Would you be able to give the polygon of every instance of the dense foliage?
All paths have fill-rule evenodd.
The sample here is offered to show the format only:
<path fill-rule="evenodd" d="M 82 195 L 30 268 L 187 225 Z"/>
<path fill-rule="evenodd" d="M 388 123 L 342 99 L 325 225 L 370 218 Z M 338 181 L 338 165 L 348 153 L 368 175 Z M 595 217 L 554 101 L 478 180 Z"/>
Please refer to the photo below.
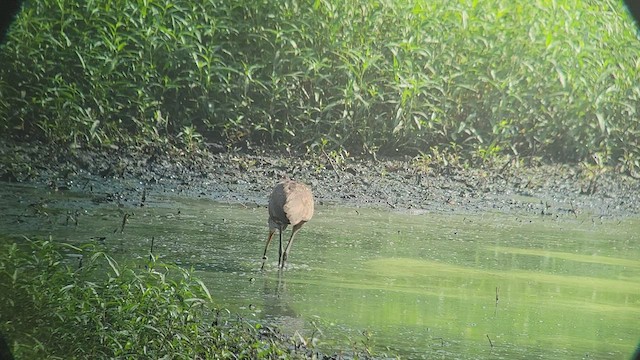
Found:
<path fill-rule="evenodd" d="M 231 144 L 247 142 L 290 147 L 304 151 L 327 147 L 359 153 L 397 152 L 413 154 L 447 150 L 467 156 L 484 158 L 507 154 L 517 156 L 543 156 L 559 161 L 579 161 L 596 154 L 605 162 L 638 167 L 640 127 L 636 114 L 640 101 L 640 43 L 621 3 L 615 0 L 451 1 L 354 0 L 350 1 L 312 0 L 208 0 L 202 1 L 44 0 L 28 2 L 0 53 L 0 131 L 77 145 L 137 141 L 173 141 L 190 146 L 204 138 Z"/>
<path fill-rule="evenodd" d="M 113 258 L 91 247 L 81 248 L 49 241 L 26 241 L 22 245 L 12 244 L 0 246 L 0 333 L 12 340 L 11 346 L 17 359 L 141 359 L 259 359 L 304 356 L 292 354 L 284 340 L 261 331 L 259 326 L 228 315 L 212 312 L 211 297 L 205 285 L 183 269 L 150 261 L 144 269 L 135 269 L 118 265 Z M 83 257 L 68 257 L 72 253 Z"/>

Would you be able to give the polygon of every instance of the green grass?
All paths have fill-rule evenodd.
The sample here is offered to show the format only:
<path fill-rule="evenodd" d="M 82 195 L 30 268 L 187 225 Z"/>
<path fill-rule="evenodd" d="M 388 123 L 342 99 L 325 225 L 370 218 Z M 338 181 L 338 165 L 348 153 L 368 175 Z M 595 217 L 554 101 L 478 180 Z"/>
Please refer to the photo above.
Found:
<path fill-rule="evenodd" d="M 178 267 L 149 261 L 144 268 L 137 269 L 119 265 L 110 256 L 91 247 L 80 248 L 50 241 L 28 241 L 17 244 L 2 244 L 0 254 L 0 331 L 12 341 L 11 345 L 16 359 L 114 359 L 164 358 L 179 359 L 267 359 L 284 357 L 303 358 L 306 350 L 292 351 L 289 339 L 257 323 L 250 323 L 213 307 L 211 295 L 203 283 L 192 276 L 191 272 Z M 76 253 L 76 257 L 65 256 Z"/>
<path fill-rule="evenodd" d="M 66 0 L 43 0 L 26 4 L 0 53 L 0 128 L 3 133 L 76 146 L 168 142 L 190 148 L 205 140 L 234 145 L 248 143 L 305 151 L 334 150 L 360 154 L 385 154 L 454 153 L 468 159 L 490 160 L 505 155 L 516 157 L 540 156 L 554 161 L 579 162 L 597 153 L 604 163 L 634 171 L 640 166 L 640 126 L 636 112 L 640 104 L 640 44 L 632 23 L 619 1 L 539 0 L 524 2 L 501 0 L 418 1 L 390 0 L 183 1 L 143 0 L 135 2 L 94 0 L 79 3 Z"/>

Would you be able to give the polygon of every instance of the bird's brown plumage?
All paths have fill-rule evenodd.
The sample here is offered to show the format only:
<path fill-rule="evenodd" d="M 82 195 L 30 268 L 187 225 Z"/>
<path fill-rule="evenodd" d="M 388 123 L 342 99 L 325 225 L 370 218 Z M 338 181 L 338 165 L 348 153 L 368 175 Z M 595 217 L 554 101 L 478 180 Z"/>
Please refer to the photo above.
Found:
<path fill-rule="evenodd" d="M 287 258 L 294 237 L 301 226 L 312 218 L 314 211 L 314 205 L 313 196 L 310 189 L 306 185 L 290 180 L 284 180 L 276 185 L 271 194 L 269 201 L 269 236 L 264 250 L 262 267 L 264 267 L 264 262 L 269 244 L 275 231 L 278 230 L 280 234 L 279 261 L 279 267 L 283 268 Z M 293 225 L 291 236 L 284 252 L 282 246 L 282 232 L 285 231 L 288 225 Z"/>

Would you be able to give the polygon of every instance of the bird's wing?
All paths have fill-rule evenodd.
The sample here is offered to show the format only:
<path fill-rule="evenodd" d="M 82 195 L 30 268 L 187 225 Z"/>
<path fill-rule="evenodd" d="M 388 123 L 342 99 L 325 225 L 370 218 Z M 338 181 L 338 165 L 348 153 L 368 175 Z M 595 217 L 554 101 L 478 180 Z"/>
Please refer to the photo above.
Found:
<path fill-rule="evenodd" d="M 286 199 L 283 209 L 290 223 L 295 224 L 308 221 L 312 218 L 314 210 L 314 205 L 313 196 L 310 190 L 305 185 L 292 182 L 284 187 Z"/>

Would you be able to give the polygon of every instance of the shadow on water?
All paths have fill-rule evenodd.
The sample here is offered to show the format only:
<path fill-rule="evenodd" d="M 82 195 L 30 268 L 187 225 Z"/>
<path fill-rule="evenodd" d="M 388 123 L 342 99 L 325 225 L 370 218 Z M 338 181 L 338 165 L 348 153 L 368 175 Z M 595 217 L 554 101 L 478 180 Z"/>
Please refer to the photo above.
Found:
<path fill-rule="evenodd" d="M 3 184 L 0 225 L 3 236 L 47 237 L 75 243 L 97 242 L 123 261 L 147 258 L 153 237 L 155 253 L 161 260 L 194 269 L 210 290 L 218 306 L 250 318 L 280 327 L 284 333 L 298 334 L 300 339 L 319 338 L 318 347 L 331 354 L 337 347 L 363 341 L 363 332 L 371 334 L 369 345 L 377 352 L 396 353 L 407 358 L 588 358 L 609 359 L 630 358 L 640 337 L 640 218 L 613 219 L 534 216 L 527 218 L 498 214 L 401 213 L 320 205 L 314 218 L 297 235 L 285 271 L 277 271 L 277 246 L 271 246 L 264 272 L 259 272 L 267 231 L 265 206 L 217 204 L 206 199 L 182 198 L 168 194 L 147 193 L 144 207 L 136 200 L 142 190 L 132 184 L 129 195 L 112 196 L 66 191 L 49 191 L 21 185 Z"/>
<path fill-rule="evenodd" d="M 267 318 L 274 324 L 291 334 L 304 334 L 308 326 L 306 320 L 296 310 L 291 304 L 290 294 L 289 294 L 286 283 L 286 276 L 282 271 L 278 271 L 276 276 L 269 275 L 265 274 L 262 278 L 262 310 Z"/>

